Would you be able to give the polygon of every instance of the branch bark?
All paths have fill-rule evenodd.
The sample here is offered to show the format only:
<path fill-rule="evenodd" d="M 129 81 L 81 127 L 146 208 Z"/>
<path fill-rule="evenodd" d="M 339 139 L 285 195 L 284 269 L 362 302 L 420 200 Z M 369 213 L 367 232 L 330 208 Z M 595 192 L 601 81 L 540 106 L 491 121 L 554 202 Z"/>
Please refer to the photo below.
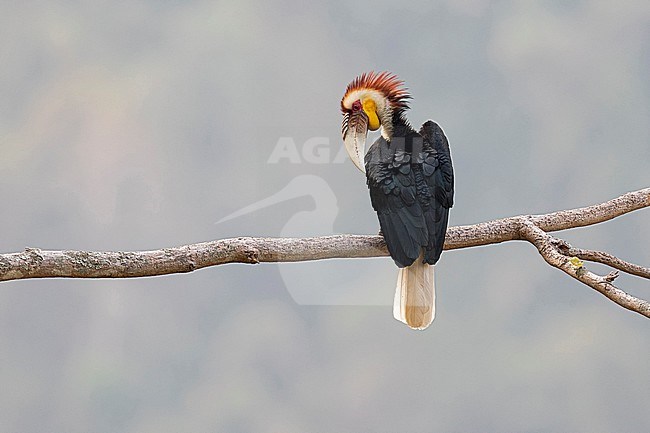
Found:
<path fill-rule="evenodd" d="M 522 236 L 534 245 L 547 263 L 561 270 L 570 276 L 594 289 L 622 307 L 629 309 L 650 318 L 650 303 L 635 297 L 614 286 L 613 282 L 618 276 L 618 271 L 614 271 L 605 276 L 595 274 L 586 269 L 581 261 L 561 254 L 557 246 L 559 240 L 552 237 L 528 220 L 523 220 L 521 230 Z"/>
<path fill-rule="evenodd" d="M 0 281 L 24 279 L 60 277 L 65 278 L 124 278 L 153 276 L 188 272 L 207 267 L 231 263 L 291 262 L 338 258 L 379 257 L 388 255 L 383 238 L 379 236 L 349 235 L 335 235 L 309 238 L 278 238 L 238 237 L 157 250 L 130 252 L 50 251 L 28 248 L 23 252 L 0 254 Z M 576 268 L 569 259 L 575 257 L 604 264 L 625 272 L 650 280 L 650 269 L 629 263 L 606 253 L 575 249 L 563 241 L 550 237 L 547 233 L 601 223 L 642 208 L 650 207 L 650 187 L 622 195 L 609 201 L 591 206 L 539 215 L 517 216 L 470 225 L 449 227 L 444 248 L 450 250 L 493 244 L 514 240 L 525 240 L 533 244 L 548 263 L 603 294 L 621 306 L 650 318 L 650 305 L 645 301 L 635 298 L 612 285 L 613 275 L 602 277 L 587 271 L 583 266 Z"/>
<path fill-rule="evenodd" d="M 630 274 L 638 276 L 643 278 L 650 279 L 650 268 L 641 266 L 627 262 L 606 252 L 596 251 L 577 248 L 573 247 L 564 241 L 557 247 L 559 247 L 564 255 L 575 257 L 583 260 L 600 263 Z"/>

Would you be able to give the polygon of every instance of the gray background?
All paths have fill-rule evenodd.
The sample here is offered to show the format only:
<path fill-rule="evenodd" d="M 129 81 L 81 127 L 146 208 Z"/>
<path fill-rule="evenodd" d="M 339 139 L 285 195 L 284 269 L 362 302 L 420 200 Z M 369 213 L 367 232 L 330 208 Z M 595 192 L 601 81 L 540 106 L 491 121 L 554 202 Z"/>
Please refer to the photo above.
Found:
<path fill-rule="evenodd" d="M 457 197 L 450 224 L 467 224 L 523 213 L 539 213 L 596 203 L 649 184 L 650 138 L 650 3 L 646 1 L 496 1 L 334 2 L 310 5 L 297 1 L 211 1 L 79 2 L 63 1 L 0 3 L 0 252 L 14 252 L 25 248 L 115 250 L 151 249 L 242 235 L 376 233 L 378 228 L 361 174 L 347 161 L 334 161 L 341 146 L 339 102 L 347 83 L 364 70 L 390 70 L 404 79 L 415 97 L 409 117 L 416 126 L 430 117 L 442 124 L 450 140 L 457 177 Z M 545 264 L 530 244 L 512 243 L 445 253 L 437 269 L 438 313 L 427 332 L 413 332 L 393 319 L 390 305 L 396 271 L 390 259 L 338 260 L 311 264 L 216 267 L 185 275 L 129 280 L 50 280 L 9 282 L 0 284 L 0 432 L 190 432 L 515 431 L 648 432 L 650 329 L 647 319 L 624 310 Z M 650 264 L 650 228 L 647 209 L 599 226 L 561 234 L 580 247 L 603 249 L 640 264 Z M 218 225 L 215 221 L 288 188 L 292 198 Z M 618 283 L 631 292 L 648 298 L 648 282 L 625 276 Z M 289 137 L 297 147 L 293 156 L 270 160 L 274 150 Z M 306 142 L 321 137 L 311 151 Z"/>

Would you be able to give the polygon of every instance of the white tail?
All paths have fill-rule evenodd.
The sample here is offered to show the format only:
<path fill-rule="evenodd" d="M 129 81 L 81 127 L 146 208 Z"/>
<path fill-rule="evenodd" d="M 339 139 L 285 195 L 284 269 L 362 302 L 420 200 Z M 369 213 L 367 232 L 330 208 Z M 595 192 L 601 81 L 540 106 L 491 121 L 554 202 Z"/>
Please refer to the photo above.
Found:
<path fill-rule="evenodd" d="M 434 266 L 424 263 L 422 253 L 419 258 L 410 266 L 399 270 L 393 310 L 394 317 L 398 320 L 403 322 L 412 328 L 422 330 L 428 327 L 435 317 L 435 297 Z"/>

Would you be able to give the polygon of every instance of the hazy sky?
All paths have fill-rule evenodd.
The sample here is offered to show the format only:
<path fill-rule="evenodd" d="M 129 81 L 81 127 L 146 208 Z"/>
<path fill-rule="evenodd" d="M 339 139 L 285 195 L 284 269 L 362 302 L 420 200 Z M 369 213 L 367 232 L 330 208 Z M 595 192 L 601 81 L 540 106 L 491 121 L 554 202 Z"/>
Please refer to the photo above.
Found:
<path fill-rule="evenodd" d="M 347 158 L 341 158 L 339 103 L 348 81 L 368 70 L 390 70 L 404 79 L 414 97 L 408 117 L 416 126 L 430 118 L 441 124 L 450 140 L 456 173 L 456 202 L 449 220 L 454 225 L 593 204 L 650 185 L 650 3 L 646 1 L 501 1 L 467 0 L 388 2 L 209 1 L 79 2 L 48 1 L 0 3 L 0 210 L 0 252 L 20 251 L 25 248 L 106 250 L 152 249 L 242 235 L 301 236 L 340 233 L 376 234 L 378 229 L 363 177 Z M 39 280 L 0 284 L 0 432 L 420 432 L 424 431 L 539 432 L 642 432 L 650 430 L 647 412 L 650 399 L 650 323 L 546 265 L 530 244 L 513 243 L 446 252 L 437 267 L 437 317 L 426 332 L 413 332 L 392 318 L 391 304 L 397 271 L 390 259 L 334 260 L 313 263 L 220 266 L 185 275 L 129 280 Z M 560 234 L 579 247 L 605 250 L 639 264 L 650 264 L 650 214 L 646 209 L 602 225 Z M 648 299 L 648 281 L 622 275 L 620 287 Z M 214 224 L 250 204 L 256 211 Z"/>

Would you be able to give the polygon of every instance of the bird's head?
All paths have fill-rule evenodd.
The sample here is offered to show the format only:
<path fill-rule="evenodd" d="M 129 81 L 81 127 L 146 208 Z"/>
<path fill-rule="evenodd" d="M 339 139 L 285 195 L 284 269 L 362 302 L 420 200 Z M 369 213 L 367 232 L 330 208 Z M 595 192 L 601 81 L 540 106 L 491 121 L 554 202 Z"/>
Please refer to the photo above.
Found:
<path fill-rule="evenodd" d="M 368 130 L 375 131 L 381 127 L 381 133 L 387 140 L 391 139 L 393 128 L 393 118 L 396 113 L 400 114 L 409 107 L 407 102 L 410 98 L 403 82 L 394 75 L 388 72 L 371 72 L 360 75 L 349 84 L 341 101 L 341 109 L 343 114 L 342 133 L 345 146 L 352 161 L 361 171 L 365 172 L 364 162 L 365 150 L 365 144 Z"/>

